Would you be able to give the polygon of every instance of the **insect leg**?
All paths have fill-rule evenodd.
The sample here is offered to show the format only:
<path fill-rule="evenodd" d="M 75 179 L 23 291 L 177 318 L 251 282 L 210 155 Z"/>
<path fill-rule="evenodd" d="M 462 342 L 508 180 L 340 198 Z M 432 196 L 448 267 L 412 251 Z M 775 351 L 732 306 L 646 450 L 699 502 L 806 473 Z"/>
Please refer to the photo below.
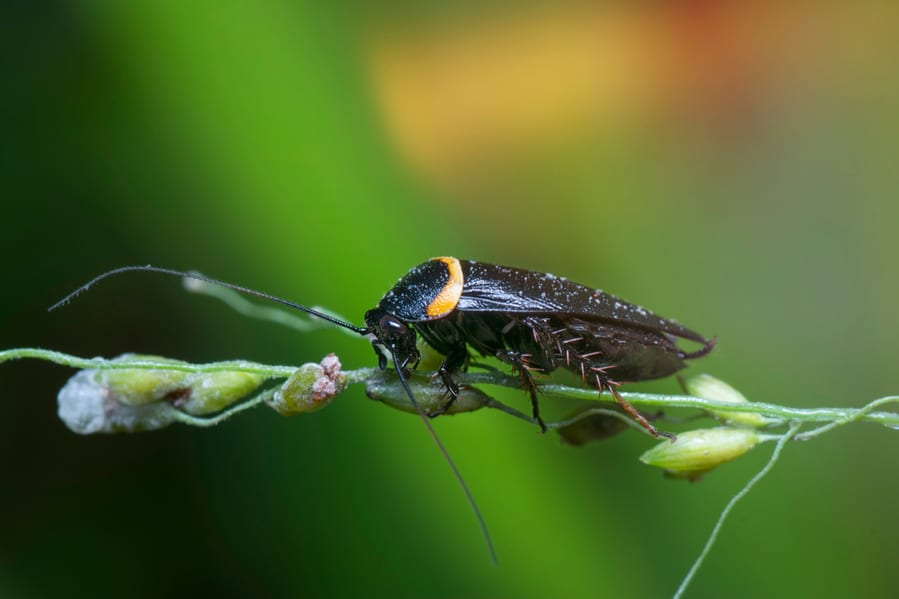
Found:
<path fill-rule="evenodd" d="M 457 384 L 451 375 L 456 372 L 464 365 L 468 357 L 467 351 L 463 348 L 453 350 L 444 360 L 439 368 L 437 373 L 446 388 L 448 397 L 446 402 L 437 410 L 432 411 L 428 413 L 428 417 L 435 417 L 445 413 L 453 403 L 458 395 L 459 390 Z"/>
<path fill-rule="evenodd" d="M 382 350 L 383 346 L 380 342 L 376 340 L 372 340 L 372 346 L 378 359 L 379 369 L 384 371 L 387 367 L 388 363 L 388 359 L 386 355 Z"/>
<path fill-rule="evenodd" d="M 625 412 L 652 435 L 657 438 L 664 437 L 674 441 L 676 438 L 674 434 L 656 429 L 638 410 L 619 394 L 617 387 L 620 383 L 614 381 L 610 379 L 607 373 L 608 367 L 594 367 L 589 369 L 594 376 L 595 383 L 600 393 L 604 390 L 608 390 L 615 400 Z"/>
<path fill-rule="evenodd" d="M 523 387 L 528 391 L 531 401 L 533 417 L 544 434 L 548 430 L 540 414 L 536 383 L 531 373 L 532 370 L 541 370 L 530 363 L 530 354 L 506 350 L 501 350 L 496 353 L 497 358 L 504 362 L 511 364 L 518 373 L 521 379 Z"/>

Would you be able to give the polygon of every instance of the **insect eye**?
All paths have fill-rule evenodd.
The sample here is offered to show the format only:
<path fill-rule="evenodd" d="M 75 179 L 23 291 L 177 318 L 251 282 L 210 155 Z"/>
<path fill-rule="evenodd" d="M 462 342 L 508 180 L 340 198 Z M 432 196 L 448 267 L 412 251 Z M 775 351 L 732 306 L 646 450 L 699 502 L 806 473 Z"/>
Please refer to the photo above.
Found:
<path fill-rule="evenodd" d="M 394 316 L 388 314 L 382 317 L 379 323 L 379 328 L 385 333 L 396 335 L 404 332 L 407 328 L 404 323 Z"/>

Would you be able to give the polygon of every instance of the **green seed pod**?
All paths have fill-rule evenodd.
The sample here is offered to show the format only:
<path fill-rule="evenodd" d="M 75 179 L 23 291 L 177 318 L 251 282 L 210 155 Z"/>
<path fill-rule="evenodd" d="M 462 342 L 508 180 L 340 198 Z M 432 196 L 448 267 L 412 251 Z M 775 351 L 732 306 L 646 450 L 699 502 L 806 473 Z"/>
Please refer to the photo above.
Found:
<path fill-rule="evenodd" d="M 159 429 L 177 420 L 179 411 L 198 416 L 218 412 L 245 397 L 261 385 L 263 377 L 259 375 L 234 371 L 195 373 L 174 370 L 126 368 L 87 370 L 81 371 L 71 378 L 58 394 L 59 416 L 73 431 L 84 434 L 103 432 L 130 432 Z M 113 361 L 149 361 L 167 364 L 185 364 L 176 360 L 146 355 L 124 354 Z"/>
<path fill-rule="evenodd" d="M 110 398 L 124 405 L 137 406 L 157 402 L 184 386 L 191 373 L 171 370 L 123 369 L 112 369 L 110 370 L 91 370 L 97 384 L 105 388 Z M 131 361 L 142 360 L 178 364 L 178 361 L 149 355 L 129 354 L 123 354 L 113 361 Z"/>
<path fill-rule="evenodd" d="M 448 400 L 447 392 L 442 382 L 438 379 L 431 381 L 423 381 L 419 379 L 409 379 L 408 383 L 420 408 L 427 414 L 435 414 L 439 413 L 452 414 L 474 411 L 483 407 L 490 401 L 490 397 L 477 388 L 466 386 L 461 386 L 457 397 L 445 412 L 441 412 Z M 416 413 L 402 385 L 392 371 L 376 371 L 366 382 L 366 394 L 369 398 L 406 412 Z"/>
<path fill-rule="evenodd" d="M 167 402 L 145 403 L 141 405 L 129 405 L 121 403 L 111 396 L 109 388 L 97 381 L 97 371 L 86 370 L 80 371 L 70 378 L 58 394 L 58 414 L 69 429 L 79 434 L 134 432 L 159 429 L 167 426 L 177 419 L 177 409 Z"/>
<path fill-rule="evenodd" d="M 699 374 L 683 381 L 684 386 L 689 394 L 708 400 L 739 404 L 747 402 L 746 398 L 738 391 L 726 383 L 716 378 L 706 374 Z M 723 422 L 745 426 L 764 427 L 777 421 L 765 417 L 758 413 L 744 412 L 728 412 L 711 410 L 710 413 Z"/>
<path fill-rule="evenodd" d="M 244 398 L 261 385 L 264 379 L 261 375 L 236 371 L 226 371 L 203 373 L 195 373 L 172 370 L 152 369 L 115 369 L 93 371 L 97 383 L 106 388 L 110 398 L 124 405 L 137 406 L 163 401 L 168 402 L 184 412 L 199 416 L 215 413 Z M 172 364 L 186 364 L 180 361 L 151 355 L 125 354 L 114 360 L 142 360 Z"/>
<path fill-rule="evenodd" d="M 646 464 L 663 468 L 669 476 L 686 478 L 696 480 L 713 468 L 741 456 L 758 444 L 761 439 L 759 433 L 755 429 L 720 427 L 719 428 L 694 430 L 679 434 L 674 442 L 662 442 L 644 453 L 639 459 Z"/>
<path fill-rule="evenodd" d="M 192 415 L 200 416 L 218 412 L 244 398 L 257 389 L 262 383 L 264 379 L 261 375 L 251 373 L 232 371 L 193 374 L 184 392 L 183 398 L 175 398 L 172 403 L 181 410 Z"/>
<path fill-rule="evenodd" d="M 327 405 L 346 388 L 347 379 L 341 370 L 341 365 L 336 355 L 328 354 L 320 364 L 305 364 L 295 371 L 267 403 L 273 409 L 284 416 L 313 412 L 322 408 Z"/>

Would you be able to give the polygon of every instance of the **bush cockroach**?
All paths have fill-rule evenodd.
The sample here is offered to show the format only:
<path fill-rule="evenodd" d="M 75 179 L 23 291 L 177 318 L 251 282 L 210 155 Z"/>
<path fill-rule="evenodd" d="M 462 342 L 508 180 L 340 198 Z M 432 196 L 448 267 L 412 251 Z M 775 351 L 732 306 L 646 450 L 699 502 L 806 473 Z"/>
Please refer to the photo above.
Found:
<path fill-rule="evenodd" d="M 380 347 L 392 356 L 399 369 L 416 365 L 420 357 L 416 345 L 416 332 L 424 341 L 446 357 L 438 372 L 449 393 L 447 407 L 458 391 L 451 375 L 468 364 L 469 348 L 507 363 L 517 371 L 531 399 L 534 418 L 545 431 L 539 411 L 536 385 L 532 373 L 547 373 L 564 366 L 601 391 L 608 391 L 628 414 L 655 436 L 663 435 L 616 392 L 621 383 L 665 377 L 685 367 L 685 360 L 703 356 L 713 348 L 715 341 L 631 303 L 554 275 L 443 256 L 413 268 L 392 287 L 375 308 L 365 314 L 366 327 L 359 332 L 372 334 L 382 370 L 387 364 Z M 703 344 L 695 352 L 686 352 L 675 345 L 678 338 Z"/>
<path fill-rule="evenodd" d="M 124 271 L 151 271 L 191 278 L 223 286 L 285 305 L 370 337 L 382 369 L 387 369 L 389 356 L 407 394 L 444 455 L 472 505 L 492 555 L 492 546 L 483 520 L 464 481 L 427 420 L 450 407 L 459 390 L 452 375 L 468 365 L 472 350 L 509 364 L 517 373 L 530 397 L 534 420 L 545 430 L 540 414 L 534 373 L 549 373 L 561 367 L 573 371 L 600 393 L 607 390 L 623 409 L 654 436 L 674 436 L 656 429 L 616 391 L 619 384 L 665 377 L 685 367 L 685 361 L 706 355 L 716 342 L 674 322 L 613 296 L 554 275 L 441 256 L 413 268 L 385 294 L 375 308 L 365 312 L 363 328 L 311 308 L 281 298 L 200 275 L 149 266 L 124 267 L 103 273 L 52 306 L 51 310 L 69 301 L 99 280 Z M 406 381 L 407 368 L 415 368 L 420 360 L 417 335 L 445 357 L 437 373 L 448 391 L 446 403 L 440 411 L 424 415 Z M 679 338 L 701 344 L 701 348 L 688 353 L 677 346 Z"/>

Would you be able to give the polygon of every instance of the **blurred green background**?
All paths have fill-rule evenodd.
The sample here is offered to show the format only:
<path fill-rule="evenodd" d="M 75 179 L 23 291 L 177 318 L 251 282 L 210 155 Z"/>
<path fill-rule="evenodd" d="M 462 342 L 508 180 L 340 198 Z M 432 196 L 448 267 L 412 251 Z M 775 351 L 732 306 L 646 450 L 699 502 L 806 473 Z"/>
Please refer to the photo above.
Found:
<path fill-rule="evenodd" d="M 147 263 L 204 273 L 345 314 L 356 322 L 407 269 L 435 255 L 452 255 L 562 274 L 638 302 L 720 340 L 715 352 L 692 367 L 729 381 L 751 399 L 800 406 L 856 405 L 899 391 L 897 372 L 899 77 L 899 20 L 893 3 L 752 5 L 734 2 L 461 4 L 451 9 L 398 2 L 377 5 L 276 2 L 238 4 L 131 1 L 8 5 L 5 10 L 0 178 L 5 290 L 0 308 L 0 347 L 41 346 L 88 356 L 143 352 L 196 361 L 240 358 L 295 365 L 336 351 L 347 368 L 375 365 L 369 345 L 329 330 L 306 335 L 240 317 L 212 300 L 185 294 L 175 279 L 137 273 L 106 282 L 63 310 L 48 315 L 45 307 L 104 268 Z M 433 422 L 480 503 L 501 560 L 492 567 L 463 496 L 418 419 L 370 402 L 357 387 L 321 413 L 287 420 L 262 407 L 210 431 L 180 427 L 134 436 L 77 437 L 56 418 L 55 394 L 72 371 L 39 362 L 3 364 L 0 410 L 0 593 L 3 597 L 243 595 L 445 597 L 656 597 L 670 595 L 695 557 L 723 504 L 768 459 L 769 445 L 693 484 L 668 480 L 635 459 L 652 441 L 635 433 L 577 450 L 503 415 L 482 412 Z M 857 424 L 788 451 L 774 472 L 738 507 L 688 597 L 892 597 L 899 582 L 899 485 L 896 432 Z M 503 399 L 526 410 L 526 397 L 513 392 Z M 676 392 L 670 379 L 643 388 Z M 543 402 L 550 417 L 565 410 Z"/>

